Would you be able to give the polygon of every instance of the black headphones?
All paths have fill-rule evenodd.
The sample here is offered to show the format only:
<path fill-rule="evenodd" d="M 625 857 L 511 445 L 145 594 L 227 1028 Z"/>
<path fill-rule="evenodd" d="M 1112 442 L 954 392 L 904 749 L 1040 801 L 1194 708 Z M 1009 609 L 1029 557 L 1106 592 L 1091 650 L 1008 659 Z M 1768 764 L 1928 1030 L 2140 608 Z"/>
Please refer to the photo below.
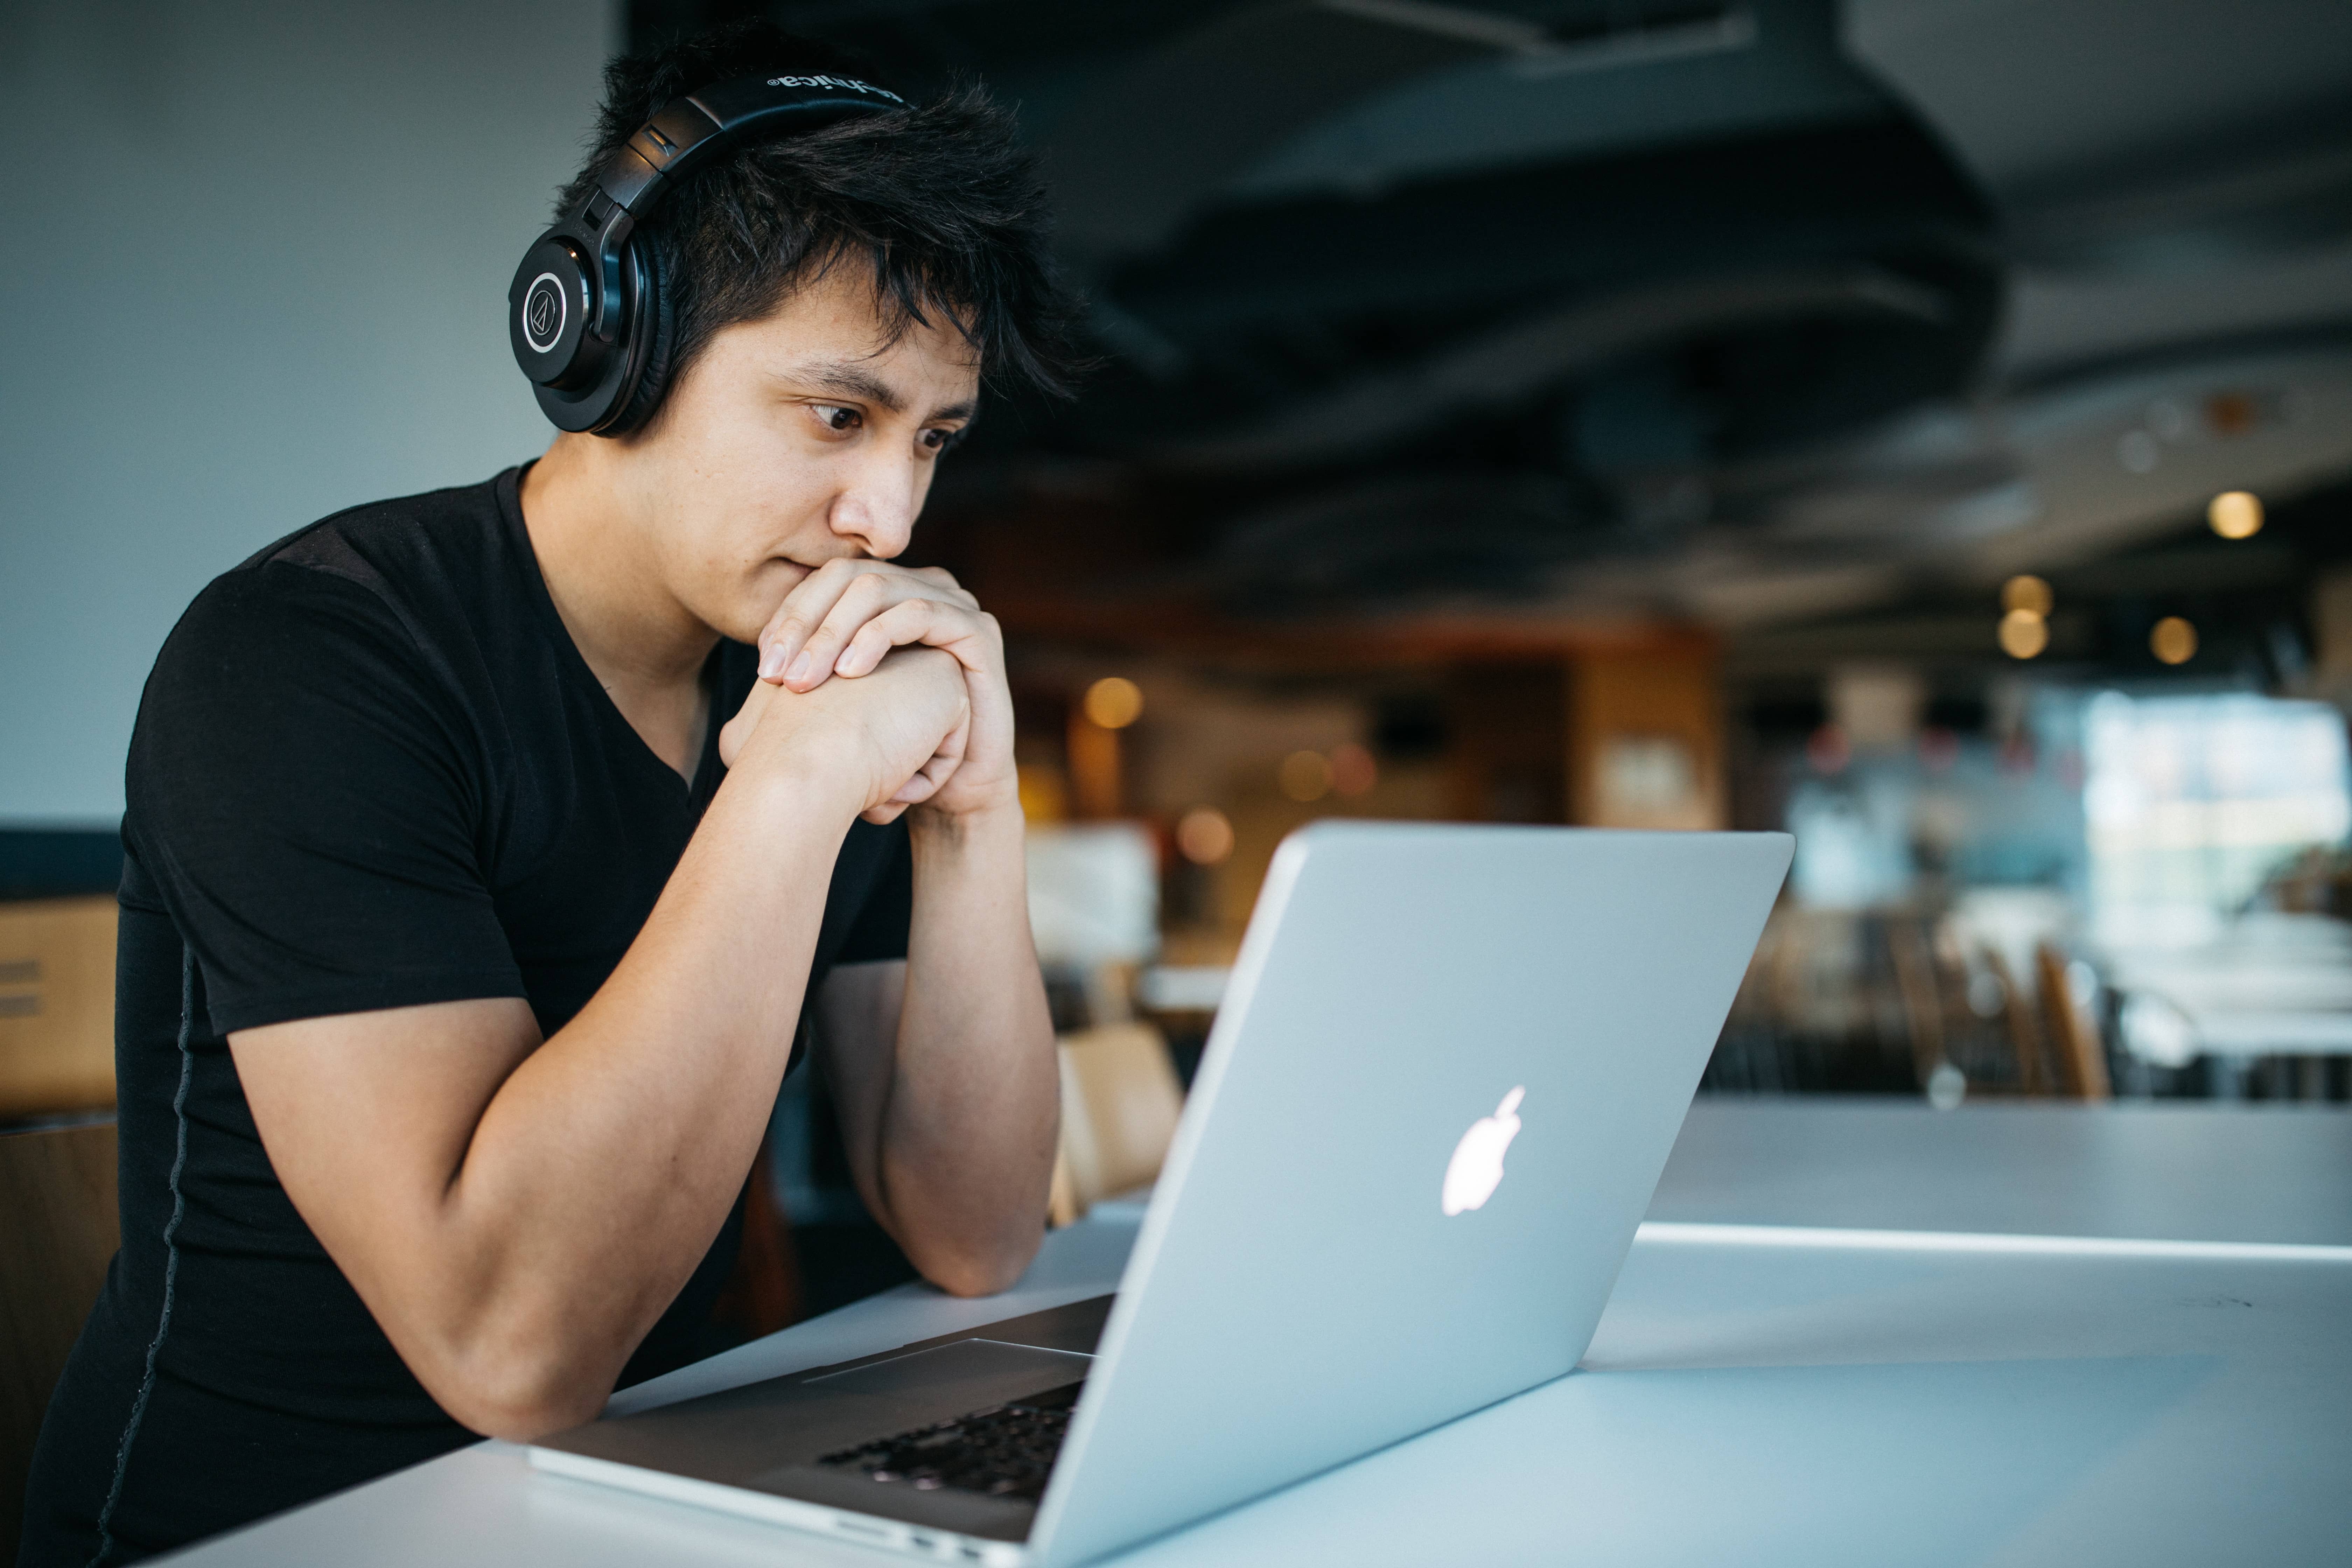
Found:
<path fill-rule="evenodd" d="M 778 139 L 860 115 L 907 107 L 897 94 L 860 80 L 828 75 L 784 75 L 722 82 L 667 103 L 605 163 L 586 198 L 566 212 L 529 248 L 510 284 L 509 318 L 511 348 L 547 416 L 562 430 L 616 436 L 643 425 L 666 390 L 671 321 L 654 247 L 635 241 L 635 232 L 669 187 L 717 153 L 751 140 Z"/>

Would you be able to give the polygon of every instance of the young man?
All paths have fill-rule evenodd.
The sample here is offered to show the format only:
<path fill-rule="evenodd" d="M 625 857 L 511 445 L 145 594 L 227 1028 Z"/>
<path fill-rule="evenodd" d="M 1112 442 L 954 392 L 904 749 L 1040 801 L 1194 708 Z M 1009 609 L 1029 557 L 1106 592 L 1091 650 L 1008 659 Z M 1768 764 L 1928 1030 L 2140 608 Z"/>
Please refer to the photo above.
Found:
<path fill-rule="evenodd" d="M 1068 311 L 1044 254 L 1042 195 L 1002 112 L 968 93 L 729 151 L 668 195 L 647 226 L 676 313 L 671 378 L 652 421 L 624 438 L 562 435 L 539 462 L 481 485 L 355 509 L 303 530 L 213 583 L 173 632 L 147 687 L 129 761 L 119 1019 L 123 1247 L 48 1414 L 31 1486 L 24 1564 L 112 1563 L 188 1542 L 490 1434 L 519 1439 L 590 1419 L 615 1387 L 692 1359 L 734 1251 L 739 1198 L 806 1015 L 865 1202 L 927 1278 L 959 1294 L 1004 1288 L 1039 1245 L 1058 1108 L 1052 1033 L 1027 929 L 1008 697 L 997 627 L 944 573 L 895 567 L 939 463 L 993 375 L 1052 384 L 1066 361 Z M 592 171 L 667 100 L 717 80 L 841 68 L 808 45 L 745 27 L 614 64 Z"/>

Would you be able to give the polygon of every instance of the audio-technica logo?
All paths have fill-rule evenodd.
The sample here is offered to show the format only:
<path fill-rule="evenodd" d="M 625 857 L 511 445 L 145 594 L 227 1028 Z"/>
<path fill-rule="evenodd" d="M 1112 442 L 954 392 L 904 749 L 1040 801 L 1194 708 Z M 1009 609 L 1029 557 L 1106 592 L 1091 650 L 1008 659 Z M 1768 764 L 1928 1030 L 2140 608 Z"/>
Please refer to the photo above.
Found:
<path fill-rule="evenodd" d="M 523 327 L 526 340 L 536 353 L 546 353 L 552 349 L 563 328 L 566 312 L 566 301 L 561 281 L 551 273 L 543 273 L 535 278 L 527 293 L 523 307 Z"/>
<path fill-rule="evenodd" d="M 854 79 L 845 79 L 828 75 L 793 75 L 769 79 L 767 85 L 772 87 L 818 87 L 840 89 L 877 96 L 903 105 L 905 100 L 893 92 Z"/>

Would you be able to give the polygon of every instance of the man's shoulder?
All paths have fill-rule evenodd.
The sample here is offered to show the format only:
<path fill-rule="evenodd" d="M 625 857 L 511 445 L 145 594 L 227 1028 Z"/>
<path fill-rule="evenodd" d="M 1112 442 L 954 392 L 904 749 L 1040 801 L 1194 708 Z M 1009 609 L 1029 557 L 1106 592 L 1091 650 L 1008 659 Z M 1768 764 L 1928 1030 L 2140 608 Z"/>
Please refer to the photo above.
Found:
<path fill-rule="evenodd" d="M 487 568 L 506 545 L 500 491 L 511 500 L 514 469 L 488 480 L 368 503 L 331 514 L 277 541 L 240 563 L 220 580 L 285 578 L 266 569 L 288 567 L 342 579 L 379 594 L 414 592 L 420 586 L 458 587 Z M 239 585 L 257 589 L 258 581 Z"/>
<path fill-rule="evenodd" d="M 467 632 L 490 601 L 513 595 L 499 488 L 512 486 L 511 472 L 482 483 L 375 502 L 338 512 L 280 539 L 215 578 L 195 596 L 161 649 L 155 673 L 159 679 L 219 670 L 256 657 L 275 660 L 320 658 L 335 661 L 366 645 L 404 663 Z"/>
<path fill-rule="evenodd" d="M 373 502 L 339 511 L 279 539 L 216 577 L 195 598 L 167 644 L 202 641 L 215 632 L 273 631 L 281 638 L 304 629 L 359 631 L 369 624 L 397 631 L 411 643 L 438 643 L 480 621 L 494 604 L 515 597 L 519 586 L 505 509 L 513 504 L 514 469 L 487 481 Z"/>

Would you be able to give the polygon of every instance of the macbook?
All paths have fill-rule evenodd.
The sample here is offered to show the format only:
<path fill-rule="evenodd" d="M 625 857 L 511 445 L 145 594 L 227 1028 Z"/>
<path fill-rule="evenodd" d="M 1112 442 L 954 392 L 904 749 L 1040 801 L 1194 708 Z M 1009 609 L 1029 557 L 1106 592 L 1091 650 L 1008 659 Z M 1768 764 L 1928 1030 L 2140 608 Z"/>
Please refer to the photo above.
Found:
<path fill-rule="evenodd" d="M 1325 822 L 1286 839 L 1267 875 L 1172 1145 L 1116 1294 L 574 1429 L 531 1447 L 538 1468 L 946 1562 L 1056 1567 L 1102 1557 L 1571 1372 L 1586 1349 L 1789 865 L 1792 840 L 1780 834 L 1643 833 L 1538 827 Z"/>

